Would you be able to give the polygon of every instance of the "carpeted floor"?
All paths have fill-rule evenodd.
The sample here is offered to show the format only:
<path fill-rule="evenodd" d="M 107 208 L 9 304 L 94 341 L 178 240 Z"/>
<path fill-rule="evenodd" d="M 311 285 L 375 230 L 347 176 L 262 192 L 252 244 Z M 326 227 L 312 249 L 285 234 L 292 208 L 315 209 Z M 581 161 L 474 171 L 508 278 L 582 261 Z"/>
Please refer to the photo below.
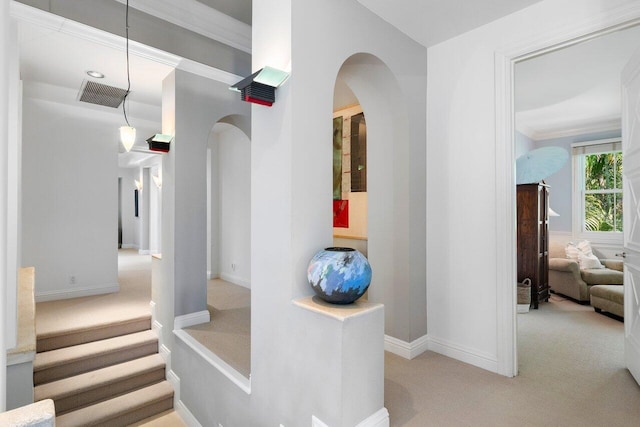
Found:
<path fill-rule="evenodd" d="M 550 303 L 541 304 L 540 308 L 518 316 L 519 377 L 509 379 L 428 351 L 411 361 L 387 353 L 385 361 L 385 406 L 389 409 L 392 427 L 454 426 L 640 426 L 640 389 L 624 367 L 623 323 L 596 313 L 588 306 L 582 306 L 554 295 Z"/>
<path fill-rule="evenodd" d="M 428 351 L 410 361 L 389 353 L 385 353 L 385 405 L 389 411 L 392 427 L 454 426 L 640 426 L 640 388 L 624 367 L 623 323 L 594 312 L 592 308 L 553 295 L 551 301 L 528 313 L 518 315 L 519 377 L 509 379 Z M 126 315 L 148 313 L 150 294 L 150 259 L 130 251 L 120 251 L 120 293 L 72 300 L 42 303 L 37 304 L 37 331 L 63 327 L 69 323 L 98 322 L 101 316 Z M 210 324 L 187 328 L 191 334 L 244 375 L 248 376 L 250 367 L 250 290 L 222 281 L 209 281 L 208 303 L 212 319 Z"/>
<path fill-rule="evenodd" d="M 93 326 L 110 321 L 122 320 L 150 315 L 151 283 L 151 255 L 139 255 L 135 249 L 119 250 L 118 260 L 120 292 L 86 297 L 36 303 L 36 331 L 38 335 L 77 328 Z"/>
<path fill-rule="evenodd" d="M 211 318 L 209 323 L 189 327 L 184 329 L 189 334 L 244 376 L 249 378 L 251 365 L 251 325 L 250 300 L 251 294 L 249 289 L 218 279 L 208 280 L 207 302 Z"/>

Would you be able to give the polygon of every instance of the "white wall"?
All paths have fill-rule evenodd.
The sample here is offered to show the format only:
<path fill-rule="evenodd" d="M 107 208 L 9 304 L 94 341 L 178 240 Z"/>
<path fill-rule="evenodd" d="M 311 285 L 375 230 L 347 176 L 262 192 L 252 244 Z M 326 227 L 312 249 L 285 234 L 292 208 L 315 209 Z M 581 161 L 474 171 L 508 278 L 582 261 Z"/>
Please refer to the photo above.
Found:
<path fill-rule="evenodd" d="M 9 107 L 7 144 L 7 180 L 10 184 L 6 193 L 7 208 L 6 237 L 7 247 L 12 249 L 7 252 L 6 296 L 6 316 L 7 320 L 5 332 L 5 343 L 9 349 L 17 344 L 17 322 L 18 316 L 17 309 L 18 269 L 21 264 L 20 254 L 21 250 L 21 206 L 22 202 L 21 198 L 22 136 L 22 82 L 20 81 L 19 54 L 17 43 L 18 35 L 17 24 L 11 20 L 8 33 L 10 37 L 9 76 L 9 90 L 7 99 Z"/>
<path fill-rule="evenodd" d="M 146 185 L 150 193 L 149 231 L 149 249 L 151 254 L 157 254 L 161 253 L 162 246 L 161 225 L 162 188 L 157 186 L 153 177 L 158 177 L 162 183 L 162 158 L 157 156 L 150 167 L 150 173 L 151 177 L 150 182 Z"/>
<path fill-rule="evenodd" d="M 545 37 L 555 36 L 558 42 L 563 41 L 562 35 L 571 38 L 578 34 L 570 32 L 581 22 L 597 26 L 609 10 L 634 4 L 629 0 L 602 1 L 594 0 L 556 0 L 541 2 L 521 11 L 428 49 L 427 134 L 427 193 L 429 200 L 427 207 L 427 308 L 430 339 L 438 351 L 493 371 L 498 371 L 498 340 L 497 301 L 502 298 L 496 284 L 510 261 L 496 258 L 504 249 L 497 239 L 505 225 L 496 223 L 498 193 L 507 190 L 498 189 L 496 167 L 503 168 L 502 151 L 496 149 L 496 53 L 531 44 Z"/>
<path fill-rule="evenodd" d="M 9 2 L 3 2 L 0 6 L 0 138 L 9 138 L 9 124 L 8 120 L 9 110 L 9 90 L 10 60 L 10 35 Z M 6 222 L 7 218 L 7 197 L 10 186 L 17 186 L 17 183 L 10 183 L 8 179 L 8 144 L 0 144 L 0 277 L 5 278 L 8 272 L 7 263 L 7 256 L 9 252 L 16 249 L 8 247 Z M 6 350 L 5 339 L 0 339 L 0 348 L 0 371 L 0 411 L 4 411 L 6 407 L 6 362 Z M 5 331 L 6 321 L 7 303 L 3 298 L 0 302 L 0 330 Z M 0 280 L 0 292 L 4 295 L 6 291 L 6 280 Z"/>
<path fill-rule="evenodd" d="M 251 226 L 250 222 L 251 210 L 251 146 L 248 137 L 239 129 L 233 126 L 225 125 L 225 130 L 216 133 L 219 146 L 219 154 L 217 167 L 219 192 L 219 255 L 220 277 L 229 281 L 250 288 L 251 274 L 251 245 L 250 236 Z"/>
<path fill-rule="evenodd" d="M 175 69 L 163 82 L 162 128 L 164 133 L 175 135 L 169 153 L 162 155 L 163 186 L 162 191 L 162 255 L 161 270 L 163 276 L 161 286 L 157 293 L 163 296 L 162 305 L 157 308 L 163 313 L 162 321 L 170 333 L 173 327 L 173 316 L 197 313 L 206 310 L 207 276 L 207 205 L 207 150 L 209 135 L 213 127 L 220 119 L 231 114 L 248 115 L 249 107 L 240 101 L 238 95 L 228 90 L 228 85 Z"/>
<path fill-rule="evenodd" d="M 388 296 L 392 322 L 388 326 L 407 340 L 426 333 L 424 262 L 424 220 L 425 198 L 424 169 L 426 50 L 355 1 L 334 0 L 297 4 L 287 0 L 253 2 L 253 69 L 268 65 L 282 69 L 294 68 L 291 77 L 277 92 L 273 107 L 252 106 L 251 169 L 251 267 L 252 292 L 251 395 L 247 395 L 213 369 L 197 376 L 192 352 L 178 341 L 173 348 L 172 363 L 181 382 L 181 399 L 203 425 L 310 425 L 312 414 L 334 427 L 352 427 L 383 408 L 383 312 L 378 310 L 376 320 L 362 326 L 356 335 L 343 336 L 332 332 L 351 324 L 298 307 L 292 300 L 313 294 L 306 278 L 307 262 L 317 250 L 332 244 L 331 186 L 331 119 L 334 83 L 343 64 L 355 53 L 370 52 L 381 60 L 365 54 L 348 63 L 349 85 L 364 94 L 363 103 L 372 143 L 374 161 L 386 165 L 369 194 L 369 202 L 375 197 L 378 224 L 377 265 L 384 265 L 391 276 L 398 268 L 397 280 L 385 281 L 380 266 L 377 280 L 379 292 Z M 163 210 L 163 239 L 173 232 L 164 228 L 175 223 L 175 235 L 168 251 L 163 249 L 163 262 L 175 259 L 175 269 L 167 268 L 175 284 L 175 314 L 185 314 L 186 301 L 202 303 L 199 287 L 190 282 L 200 278 L 178 272 L 180 257 L 201 253 L 207 243 L 191 233 L 206 230 L 206 218 L 200 216 L 201 200 L 206 200 L 204 181 L 206 152 L 192 145 L 191 163 L 180 159 L 186 144 L 199 144 L 199 124 L 207 110 L 213 120 L 226 101 L 208 104 L 202 94 L 218 97 L 218 88 L 199 78 L 187 77 L 176 71 L 175 146 L 163 165 L 166 179 L 177 186 L 163 196 L 176 198 L 169 203 L 175 210 Z M 177 196 L 186 192 L 193 221 L 186 222 L 185 203 Z M 365 364 L 356 354 L 372 350 Z M 390 149 L 388 141 L 396 135 L 401 136 Z M 198 270 L 206 263 L 187 261 Z M 379 85 L 366 90 L 366 83 L 383 82 Z M 363 366 L 376 366 L 364 373 Z"/>
<path fill-rule="evenodd" d="M 60 105 L 25 97 L 23 113 L 23 203 L 22 220 L 23 226 L 22 265 L 34 266 L 37 272 L 36 289 L 37 299 L 53 299 L 76 296 L 80 294 L 107 292 L 117 290 L 117 152 L 118 148 L 117 124 L 70 116 Z"/>
<path fill-rule="evenodd" d="M 528 152 L 536 148 L 535 146 L 535 142 L 526 135 L 516 131 L 515 134 L 515 142 L 514 140 L 515 148 L 515 152 L 514 156 L 516 159 Z"/>
<path fill-rule="evenodd" d="M 332 244 L 332 187 L 331 116 L 333 109 L 333 86 L 344 63 L 355 53 L 371 53 L 353 58 L 343 70 L 348 84 L 360 101 L 367 119 L 370 168 L 382 163 L 381 174 L 369 180 L 369 253 L 375 276 L 368 297 L 377 286 L 378 297 L 385 302 L 385 328 L 400 339 L 408 341 L 427 332 L 420 316 L 425 314 L 424 249 L 425 238 L 420 225 L 424 225 L 424 159 L 425 116 L 424 89 L 426 65 L 425 50 L 355 1 L 334 0 L 301 4 L 282 0 L 253 3 L 253 69 L 268 65 L 284 69 L 292 65 L 292 77 L 276 93 L 276 103 L 270 109 L 254 106 L 252 114 L 252 411 L 264 425 L 307 425 L 312 414 L 332 426 L 354 426 L 384 405 L 382 397 L 382 372 L 374 371 L 360 378 L 342 374 L 357 361 L 327 351 L 333 343 L 330 336 L 323 336 L 324 318 L 295 310 L 290 300 L 312 294 L 306 278 L 308 261 L 316 251 Z M 340 397 L 336 377 L 342 377 L 345 384 L 354 384 L 371 393 L 347 408 Z M 373 235 L 379 244 L 384 241 L 387 246 L 374 248 Z M 402 137 L 389 144 L 398 134 Z M 385 280 L 396 274 L 395 280 Z"/>

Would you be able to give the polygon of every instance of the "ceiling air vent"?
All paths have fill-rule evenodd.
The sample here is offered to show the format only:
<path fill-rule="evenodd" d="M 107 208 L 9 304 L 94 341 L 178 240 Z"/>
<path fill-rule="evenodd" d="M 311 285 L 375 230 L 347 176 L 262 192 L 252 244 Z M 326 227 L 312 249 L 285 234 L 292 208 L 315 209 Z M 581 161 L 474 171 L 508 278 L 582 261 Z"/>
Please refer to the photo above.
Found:
<path fill-rule="evenodd" d="M 84 80 L 80 89 L 78 100 L 84 102 L 115 108 L 118 108 L 121 104 L 127 91 L 124 89 L 103 84 L 92 81 Z"/>

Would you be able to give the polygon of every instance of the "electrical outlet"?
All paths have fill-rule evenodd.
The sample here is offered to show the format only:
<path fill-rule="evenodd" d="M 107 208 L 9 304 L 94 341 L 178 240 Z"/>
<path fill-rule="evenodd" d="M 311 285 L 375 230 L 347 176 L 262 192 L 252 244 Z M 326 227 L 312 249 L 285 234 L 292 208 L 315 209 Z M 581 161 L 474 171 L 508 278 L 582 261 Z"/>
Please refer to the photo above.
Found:
<path fill-rule="evenodd" d="M 231 265 L 232 270 L 235 271 L 236 271 L 236 265 L 237 264 L 233 263 Z"/>
<path fill-rule="evenodd" d="M 69 284 L 76 284 L 76 276 L 74 275 L 70 275 L 69 278 Z"/>

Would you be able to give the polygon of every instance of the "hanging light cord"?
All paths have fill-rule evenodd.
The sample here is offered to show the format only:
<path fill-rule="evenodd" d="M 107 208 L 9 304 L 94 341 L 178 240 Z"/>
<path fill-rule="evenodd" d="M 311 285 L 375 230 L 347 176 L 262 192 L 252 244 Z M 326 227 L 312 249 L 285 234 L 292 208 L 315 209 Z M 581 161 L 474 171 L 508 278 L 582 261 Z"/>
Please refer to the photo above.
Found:
<path fill-rule="evenodd" d="M 128 83 L 127 90 L 123 98 L 123 112 L 126 123 L 130 128 L 130 125 L 127 117 L 125 105 L 128 94 L 129 96 L 131 85 L 130 78 L 129 55 L 129 24 L 128 20 L 129 16 L 129 0 L 126 0 L 126 19 L 125 17 L 126 24 L 125 28 L 126 40 L 126 55 L 127 77 L 127 81 Z"/>

